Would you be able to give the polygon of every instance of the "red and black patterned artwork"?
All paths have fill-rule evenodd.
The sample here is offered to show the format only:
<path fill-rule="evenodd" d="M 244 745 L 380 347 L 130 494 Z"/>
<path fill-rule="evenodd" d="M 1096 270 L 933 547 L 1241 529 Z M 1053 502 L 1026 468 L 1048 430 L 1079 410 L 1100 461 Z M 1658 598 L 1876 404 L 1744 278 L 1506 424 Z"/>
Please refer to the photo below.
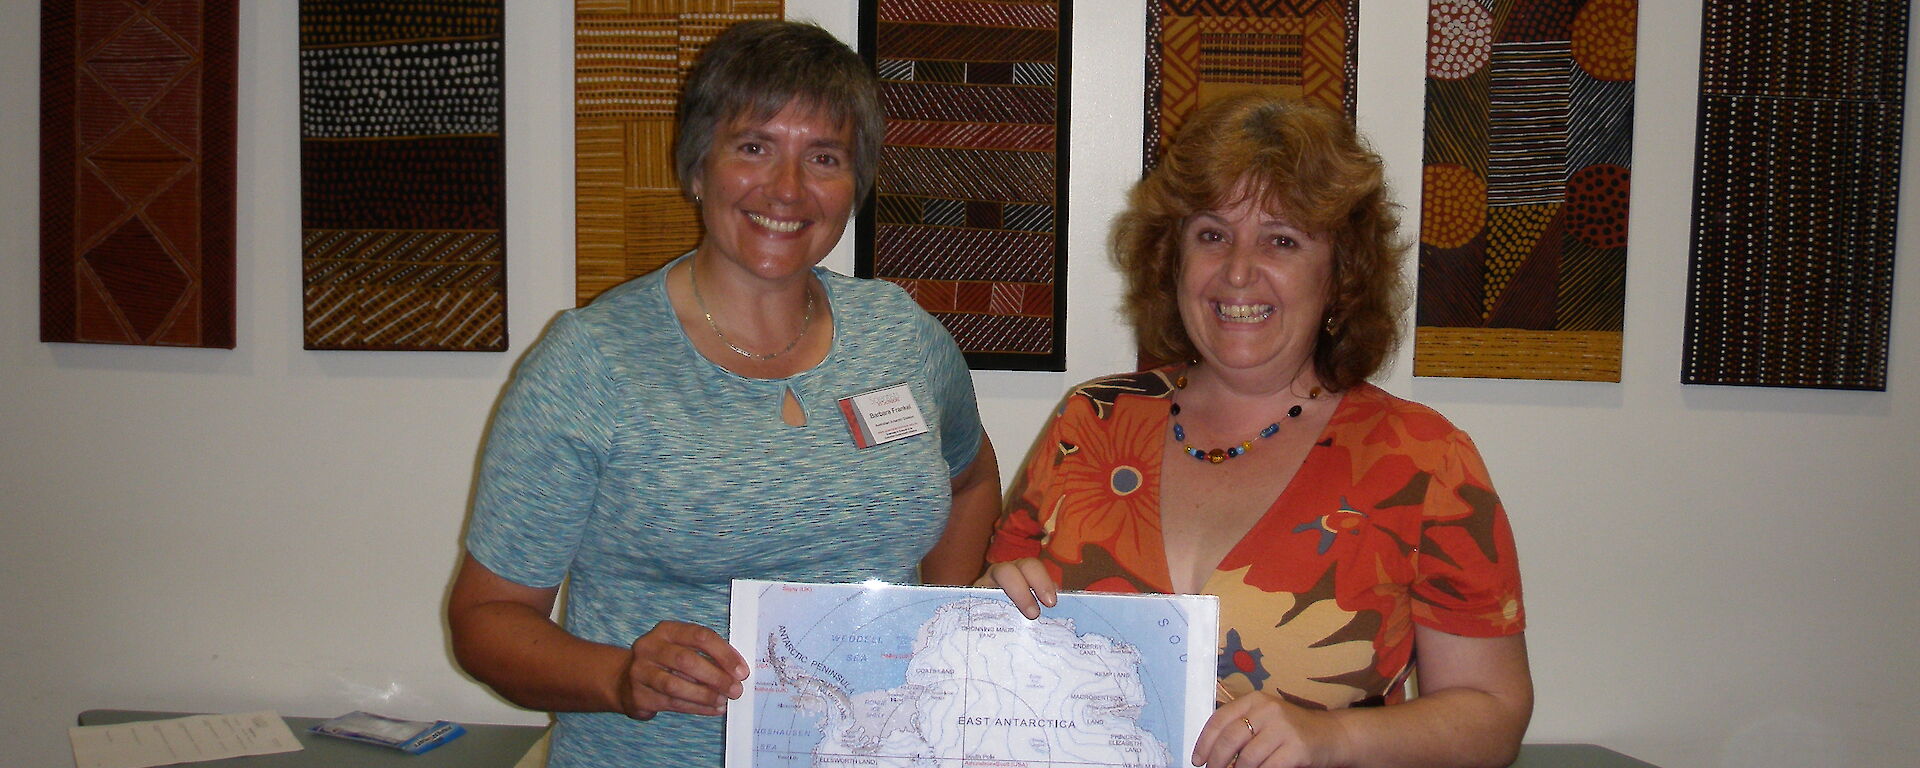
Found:
<path fill-rule="evenodd" d="M 1879 390 L 1886 389 L 1903 119 L 1909 4 L 1906 0 L 1859 0 L 1855 2 L 1709 0 L 1704 4 L 1692 243 L 1682 381 L 1692 384 Z"/>
<path fill-rule="evenodd" d="M 234 287 L 236 4 L 231 0 L 183 0 L 139 3 L 122 0 L 46 0 L 42 2 L 41 227 L 41 337 L 42 341 L 224 348 L 235 346 Z"/>
<path fill-rule="evenodd" d="M 875 192 L 857 226 L 856 271 L 863 277 L 880 277 L 901 285 L 948 328 L 974 368 L 1017 370 L 1064 370 L 1068 42 L 1070 1 L 862 0 L 862 50 L 876 63 L 887 127 Z"/>
<path fill-rule="evenodd" d="M 502 351 L 507 348 L 504 224 L 503 51 L 501 0 L 301 0 L 300 13 L 302 253 L 305 348 L 314 349 Z"/>

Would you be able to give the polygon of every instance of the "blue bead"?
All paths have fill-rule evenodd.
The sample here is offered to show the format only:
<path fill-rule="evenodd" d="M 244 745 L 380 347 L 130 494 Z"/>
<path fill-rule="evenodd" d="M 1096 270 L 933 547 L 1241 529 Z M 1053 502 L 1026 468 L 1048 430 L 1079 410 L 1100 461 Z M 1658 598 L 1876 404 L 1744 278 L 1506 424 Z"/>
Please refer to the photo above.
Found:
<path fill-rule="evenodd" d="M 1266 438 L 1270 437 L 1279 430 L 1279 425 L 1277 422 L 1269 425 L 1260 432 L 1260 438 Z"/>
<path fill-rule="evenodd" d="M 1180 424 L 1175 423 L 1173 426 L 1173 433 L 1177 441 L 1185 442 L 1185 438 L 1184 431 Z"/>

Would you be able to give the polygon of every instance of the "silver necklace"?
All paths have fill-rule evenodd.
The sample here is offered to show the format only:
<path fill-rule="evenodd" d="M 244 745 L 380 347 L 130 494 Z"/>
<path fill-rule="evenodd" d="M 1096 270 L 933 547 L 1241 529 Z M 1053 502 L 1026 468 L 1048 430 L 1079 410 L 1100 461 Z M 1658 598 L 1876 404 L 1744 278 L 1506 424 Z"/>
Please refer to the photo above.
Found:
<path fill-rule="evenodd" d="M 731 342 L 719 327 L 705 304 L 698 283 L 696 263 L 689 261 L 691 289 L 709 327 L 730 350 L 746 358 L 764 361 L 772 360 L 791 351 L 806 334 L 808 330 L 814 306 L 813 292 L 808 288 L 803 319 L 797 334 L 785 347 L 776 352 L 765 354 L 756 353 L 743 349 Z"/>

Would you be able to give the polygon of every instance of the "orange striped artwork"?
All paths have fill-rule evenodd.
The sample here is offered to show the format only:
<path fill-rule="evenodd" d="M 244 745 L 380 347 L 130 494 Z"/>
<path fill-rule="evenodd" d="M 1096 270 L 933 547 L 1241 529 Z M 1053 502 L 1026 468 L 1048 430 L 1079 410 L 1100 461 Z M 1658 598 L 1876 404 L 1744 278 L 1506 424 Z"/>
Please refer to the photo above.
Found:
<path fill-rule="evenodd" d="M 1637 0 L 1512 0 L 1488 5 L 1477 0 L 1431 0 L 1429 19 L 1414 366 L 1416 376 L 1619 381 L 1624 307 L 1627 207 L 1630 177 Z"/>
<path fill-rule="evenodd" d="M 703 233 L 693 204 L 682 197 L 672 165 L 675 111 L 686 73 L 702 49 L 725 28 L 744 20 L 783 17 L 782 0 L 575 0 L 576 302 L 583 306 L 606 289 L 663 265 L 695 247 Z"/>
<path fill-rule="evenodd" d="M 1218 97 L 1247 90 L 1272 91 L 1352 116 L 1357 65 L 1358 0 L 1150 0 L 1148 4 L 1144 155 L 1146 168 L 1152 168 L 1187 115 Z"/>

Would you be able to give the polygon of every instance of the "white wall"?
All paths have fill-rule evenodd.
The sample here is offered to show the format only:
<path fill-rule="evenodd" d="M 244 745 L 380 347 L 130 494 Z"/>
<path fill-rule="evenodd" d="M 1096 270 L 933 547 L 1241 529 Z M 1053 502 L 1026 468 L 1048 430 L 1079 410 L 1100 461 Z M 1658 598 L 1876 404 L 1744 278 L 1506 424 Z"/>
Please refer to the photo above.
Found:
<path fill-rule="evenodd" d="M 69 765 L 63 729 L 84 708 L 117 707 L 328 715 L 363 707 L 405 716 L 531 723 L 543 718 L 503 705 L 452 668 L 437 611 L 453 565 L 482 426 L 512 363 L 572 295 L 570 22 L 560 3 L 513 0 L 508 13 L 509 260 L 512 354 L 304 352 L 300 349 L 295 1 L 243 2 L 239 150 L 239 348 L 230 352 L 38 343 L 37 338 L 37 3 L 0 2 L 0 275 L 0 766 Z M 1623 384 L 1414 379 L 1405 353 L 1381 383 L 1439 408 L 1475 434 L 1512 514 L 1526 572 L 1538 703 L 1530 740 L 1598 742 L 1666 766 L 1908 765 L 1920 682 L 1920 564 L 1910 546 L 1920 535 L 1920 357 L 1914 257 L 1916 164 L 1907 160 L 1889 392 L 1862 393 L 1695 387 L 1678 385 L 1690 201 L 1699 2 L 1647 0 L 1643 13 Z M 975 374 L 988 428 L 1012 468 L 1053 399 L 1072 382 L 1128 366 L 1130 346 L 1111 311 L 1118 284 L 1103 260 L 1104 228 L 1137 170 L 1142 2 L 1082 2 L 1074 33 L 1069 372 Z M 1360 120 L 1389 161 L 1411 220 L 1417 208 L 1424 3 L 1369 0 L 1362 26 Z M 790 0 L 790 10 L 852 37 L 854 0 Z M 847 269 L 844 247 L 828 263 Z"/>

